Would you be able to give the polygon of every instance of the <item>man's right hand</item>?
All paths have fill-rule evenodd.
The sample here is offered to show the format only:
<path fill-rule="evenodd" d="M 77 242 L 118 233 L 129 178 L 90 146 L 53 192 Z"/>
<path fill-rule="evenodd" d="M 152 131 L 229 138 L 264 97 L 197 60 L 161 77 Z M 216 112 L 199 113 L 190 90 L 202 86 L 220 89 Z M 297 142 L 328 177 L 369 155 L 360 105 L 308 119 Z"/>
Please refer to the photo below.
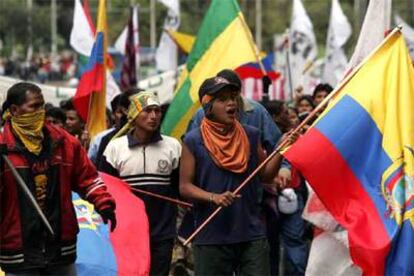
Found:
<path fill-rule="evenodd" d="M 234 195 L 232 192 L 228 191 L 221 194 L 212 194 L 212 196 L 211 201 L 214 202 L 215 205 L 223 207 L 227 207 L 231 205 L 234 201 L 236 199 L 241 197 L 241 195 Z"/>

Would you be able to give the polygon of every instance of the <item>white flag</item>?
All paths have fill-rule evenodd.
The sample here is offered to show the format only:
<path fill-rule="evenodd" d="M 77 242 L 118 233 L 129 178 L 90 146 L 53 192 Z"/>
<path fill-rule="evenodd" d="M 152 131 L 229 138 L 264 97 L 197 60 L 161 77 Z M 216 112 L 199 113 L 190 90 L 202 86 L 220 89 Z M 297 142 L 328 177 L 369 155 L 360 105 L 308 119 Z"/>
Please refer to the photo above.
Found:
<path fill-rule="evenodd" d="M 395 22 L 397 25 L 401 25 L 402 29 L 402 32 L 408 47 L 411 58 L 414 60 L 414 29 L 409 25 L 398 15 L 396 15 L 395 18 Z"/>
<path fill-rule="evenodd" d="M 357 43 L 352 56 L 349 63 L 348 68 L 351 69 L 357 65 L 384 39 L 386 32 L 390 30 L 391 10 L 392 0 L 370 0 L 366 14 L 364 20 Z"/>
<path fill-rule="evenodd" d="M 73 26 L 71 31 L 70 40 L 70 44 L 78 53 L 89 57 L 92 51 L 92 48 L 95 40 L 93 31 L 88 21 L 87 16 L 80 1 L 81 0 L 75 0 L 75 4 L 73 22 Z M 110 107 L 110 103 L 115 96 L 121 92 L 118 86 L 112 76 L 109 70 L 107 68 L 106 95 L 106 104 L 109 109 Z"/>
<path fill-rule="evenodd" d="M 133 31 L 134 35 L 135 55 L 136 67 L 136 71 L 139 72 L 140 63 L 139 52 L 140 45 L 139 42 L 139 28 L 138 21 L 139 23 L 138 16 L 138 6 L 134 6 L 133 9 Z M 119 36 L 114 45 L 114 46 L 121 54 L 125 55 L 125 49 L 127 37 L 128 26 L 127 24 Z"/>
<path fill-rule="evenodd" d="M 94 34 L 89 25 L 87 17 L 83 8 L 80 0 L 75 0 L 74 14 L 73 19 L 73 25 L 70 36 L 70 45 L 79 53 L 85 56 L 89 56 L 94 43 Z"/>
<path fill-rule="evenodd" d="M 313 26 L 308 15 L 305 10 L 301 0 L 293 0 L 292 18 L 290 28 L 289 50 L 290 56 L 290 64 L 292 79 L 292 85 L 294 89 L 300 85 L 302 85 L 306 82 L 304 72 L 309 65 L 313 62 L 317 55 L 317 47 L 315 35 L 313 30 Z"/>
<path fill-rule="evenodd" d="M 177 68 L 177 48 L 176 44 L 164 30 L 161 36 L 159 45 L 156 51 L 156 57 L 155 55 L 156 63 L 156 68 L 161 71 L 176 70 Z M 178 0 L 158 0 L 162 3 L 168 8 L 168 13 L 167 17 L 164 22 L 164 29 L 177 30 L 180 24 L 180 19 L 179 4 Z"/>
<path fill-rule="evenodd" d="M 347 68 L 347 60 L 346 56 L 342 47 L 343 47 L 351 35 L 351 26 L 348 20 L 343 12 L 341 8 L 338 0 L 332 0 L 332 4 L 326 46 L 326 53 L 324 70 L 322 78 L 323 81 L 328 83 L 332 86 L 336 86 L 339 80 L 341 80 Z"/>

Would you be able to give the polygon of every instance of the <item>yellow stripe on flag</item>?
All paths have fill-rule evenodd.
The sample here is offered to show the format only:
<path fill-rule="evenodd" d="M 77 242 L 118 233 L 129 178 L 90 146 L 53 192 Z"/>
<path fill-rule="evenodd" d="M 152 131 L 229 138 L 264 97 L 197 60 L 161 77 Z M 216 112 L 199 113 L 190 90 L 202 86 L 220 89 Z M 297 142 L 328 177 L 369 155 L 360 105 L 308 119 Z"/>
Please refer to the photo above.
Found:
<path fill-rule="evenodd" d="M 190 73 L 190 77 L 192 85 L 191 87 L 190 94 L 194 102 L 198 102 L 198 90 L 204 80 L 217 74 L 221 70 L 227 68 L 234 69 L 243 64 L 256 61 L 256 56 L 249 42 L 252 38 L 249 32 L 243 31 L 244 29 L 243 23 L 238 15 L 218 37 L 215 40 L 209 49 L 204 54 Z M 229 45 L 237 46 L 237 52 L 234 47 L 229 47 Z"/>
<path fill-rule="evenodd" d="M 180 85 L 176 86 L 180 88 L 185 79 L 183 76 L 188 75 L 191 81 L 191 86 L 189 94 L 193 103 L 192 106 L 181 119 L 170 135 L 179 138 L 185 133 L 187 126 L 193 115 L 200 106 L 198 96 L 198 90 L 204 80 L 215 75 L 221 70 L 227 68 L 234 69 L 243 64 L 255 61 L 257 59 L 251 45 L 248 41 L 252 39 L 250 32 L 244 31 L 243 23 L 241 20 L 242 16 L 240 13 L 215 40 L 210 47 L 201 58 L 190 73 L 185 68 L 180 77 Z M 237 45 L 237 52 L 234 47 L 230 47 L 227 45 Z"/>
<path fill-rule="evenodd" d="M 333 100 L 320 118 L 332 108 L 340 99 L 346 95 L 352 96 L 370 115 L 379 130 L 383 136 L 383 142 L 382 147 L 394 162 L 400 158 L 401 162 L 406 162 L 406 173 L 410 175 L 414 175 L 414 156 L 410 149 L 414 149 L 414 116 L 407 116 L 414 111 L 414 102 L 406 99 L 414 99 L 414 68 L 410 65 L 411 63 L 403 37 L 400 32 L 396 32 L 393 36 L 389 37 L 387 42 L 375 53 L 353 77 L 351 82 L 346 85 L 346 89 Z M 390 75 L 389 72 L 399 72 L 399 74 L 394 74 Z M 401 156 L 401 149 L 405 150 L 403 156 Z M 391 173 L 391 170 L 384 175 L 386 176 Z M 407 71 L 400 70 L 408 67 Z"/>
<path fill-rule="evenodd" d="M 106 113 L 106 69 L 108 60 L 107 59 L 107 50 L 108 42 L 107 33 L 106 4 L 106 0 L 100 0 L 99 2 L 97 24 L 97 28 L 96 33 L 100 32 L 104 34 L 104 68 L 103 72 L 104 76 L 102 77 L 103 81 L 103 90 L 92 93 L 90 103 L 88 118 L 86 125 L 88 131 L 91 138 L 92 138 L 107 128 Z"/>

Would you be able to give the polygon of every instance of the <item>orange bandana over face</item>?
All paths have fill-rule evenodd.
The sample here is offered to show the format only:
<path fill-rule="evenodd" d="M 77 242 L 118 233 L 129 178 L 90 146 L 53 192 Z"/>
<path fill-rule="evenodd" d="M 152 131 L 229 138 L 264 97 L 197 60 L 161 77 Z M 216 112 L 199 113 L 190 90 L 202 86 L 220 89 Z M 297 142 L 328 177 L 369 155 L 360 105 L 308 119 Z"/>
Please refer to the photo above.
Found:
<path fill-rule="evenodd" d="M 250 155 L 250 144 L 246 133 L 241 124 L 236 119 L 233 125 L 230 127 L 220 123 L 214 122 L 206 118 L 204 118 L 201 123 L 200 130 L 206 148 L 214 162 L 217 166 L 235 173 L 242 173 L 246 171 Z"/>

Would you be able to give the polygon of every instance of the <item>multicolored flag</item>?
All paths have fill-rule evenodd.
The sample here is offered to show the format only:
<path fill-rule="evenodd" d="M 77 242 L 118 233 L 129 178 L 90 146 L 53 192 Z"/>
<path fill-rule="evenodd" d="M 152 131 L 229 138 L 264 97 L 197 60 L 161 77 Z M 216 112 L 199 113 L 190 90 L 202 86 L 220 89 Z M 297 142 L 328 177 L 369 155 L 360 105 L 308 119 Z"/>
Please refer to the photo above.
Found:
<path fill-rule="evenodd" d="M 113 233 L 109 231 L 109 226 L 104 224 L 101 217 L 96 212 L 91 204 L 79 198 L 77 194 L 73 193 L 73 200 L 80 230 L 78 235 L 76 268 L 78 276 L 101 275 L 148 275 L 150 266 L 149 233 L 149 223 L 145 210 L 145 206 L 143 202 L 131 192 L 129 186 L 117 178 L 101 173 L 101 175 L 116 203 L 116 208 L 117 226 Z"/>
<path fill-rule="evenodd" d="M 107 33 L 106 10 L 106 0 L 101 0 L 99 3 L 97 25 L 95 40 L 88 63 L 79 83 L 76 94 L 73 99 L 73 103 L 79 115 L 86 123 L 87 129 L 91 137 L 104 130 L 107 128 L 106 121 L 106 68 L 108 63 L 107 56 Z"/>
<path fill-rule="evenodd" d="M 135 9 L 131 8 L 131 12 L 128 24 L 127 34 L 125 46 L 125 54 L 123 59 L 121 75 L 121 79 L 120 81 L 121 87 L 124 91 L 129 88 L 137 87 L 137 82 L 136 59 L 136 53 L 134 37 L 134 23 L 133 25 L 134 20 L 133 15 L 134 17 L 134 10 Z"/>
<path fill-rule="evenodd" d="M 139 52 L 140 48 L 139 35 L 138 15 L 139 15 L 138 9 L 138 5 L 136 5 L 132 7 L 133 11 L 132 15 L 133 33 L 134 48 L 135 58 L 135 68 L 137 74 L 139 72 L 140 64 L 140 57 Z M 126 55 L 126 47 L 128 34 L 129 22 L 128 23 L 123 30 L 117 39 L 114 45 L 114 46 L 121 54 Z"/>
<path fill-rule="evenodd" d="M 263 83 L 262 78 L 265 76 L 258 62 L 252 62 L 243 65 L 235 69 L 239 76 L 242 81 L 242 93 L 244 97 L 258 101 L 261 101 L 263 98 Z M 268 93 L 269 100 L 285 100 L 286 96 L 283 89 L 281 79 L 281 73 L 273 68 L 274 55 L 272 53 L 263 57 L 260 61 L 265 71 L 271 82 Z"/>
<path fill-rule="evenodd" d="M 264 76 L 259 64 L 251 62 L 243 65 L 235 69 L 242 81 L 242 93 L 244 97 L 258 101 L 262 100 L 263 94 L 263 86 L 262 77 Z M 280 72 L 274 70 L 273 66 L 274 54 L 269 54 L 261 53 L 261 62 L 271 82 L 268 95 L 270 100 L 285 100 L 286 98 L 283 80 Z M 184 33 L 171 30 L 165 30 L 168 34 L 182 51 L 187 55 L 191 50 L 195 41 L 195 36 Z"/>
<path fill-rule="evenodd" d="M 414 275 L 414 269 L 414 160 L 414 70 L 401 32 L 396 30 L 390 34 L 377 50 L 357 71 L 352 74 L 331 103 L 305 135 L 283 154 L 306 178 L 320 199 L 339 224 L 348 231 L 350 253 L 354 263 L 362 269 L 365 275 Z"/>
<path fill-rule="evenodd" d="M 88 69 L 86 65 L 88 64 L 90 54 L 91 54 L 94 43 L 94 39 L 96 31 L 91 16 L 90 16 L 88 0 L 83 0 L 83 6 L 80 0 L 75 0 L 73 26 L 71 31 L 70 42 L 71 46 L 79 53 L 78 61 L 80 66 L 78 71 L 81 75 Z M 121 93 L 121 92 L 110 71 L 112 69 L 107 67 L 106 72 L 106 106 L 110 109 L 110 103 L 115 96 Z M 107 56 L 108 60 L 111 60 L 109 53 Z M 108 64 L 112 64 L 112 61 L 109 61 Z"/>
<path fill-rule="evenodd" d="M 195 36 L 193 36 L 189 34 L 169 29 L 165 29 L 166 32 L 170 37 L 177 45 L 183 53 L 187 55 L 190 53 L 195 42 Z"/>
<path fill-rule="evenodd" d="M 180 82 L 177 90 L 162 125 L 162 132 L 169 135 L 180 138 L 185 131 L 188 123 L 194 113 L 199 108 L 198 90 L 201 84 L 206 78 L 214 76 L 221 70 L 227 68 L 234 69 L 243 64 L 256 60 L 257 49 L 236 0 L 213 0 L 203 21 L 197 36 L 196 41 L 188 58 L 185 68 L 180 77 Z"/>

